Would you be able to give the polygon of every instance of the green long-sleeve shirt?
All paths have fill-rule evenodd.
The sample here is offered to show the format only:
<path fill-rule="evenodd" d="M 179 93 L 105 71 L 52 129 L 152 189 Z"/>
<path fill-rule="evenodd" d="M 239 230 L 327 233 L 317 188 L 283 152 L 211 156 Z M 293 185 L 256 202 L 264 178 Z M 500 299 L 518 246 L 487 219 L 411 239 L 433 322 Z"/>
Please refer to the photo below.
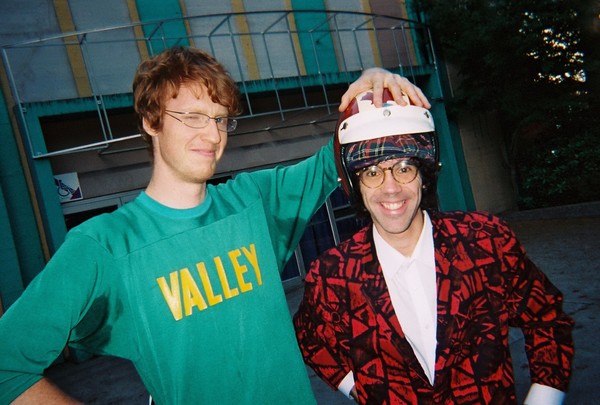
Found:
<path fill-rule="evenodd" d="M 224 184 L 207 187 L 206 199 L 196 209 L 176 210 L 161 205 L 143 193 L 135 200 L 112 213 L 98 216 L 73 229 L 47 266 L 0 320 L 0 404 L 8 403 L 40 378 L 45 370 L 58 356 L 66 344 L 94 353 L 120 356 L 133 362 L 147 388 L 158 404 L 311 404 L 315 402 L 294 334 L 280 277 L 280 273 L 300 239 L 309 220 L 337 185 L 331 141 L 314 156 L 296 165 L 242 174 Z"/>

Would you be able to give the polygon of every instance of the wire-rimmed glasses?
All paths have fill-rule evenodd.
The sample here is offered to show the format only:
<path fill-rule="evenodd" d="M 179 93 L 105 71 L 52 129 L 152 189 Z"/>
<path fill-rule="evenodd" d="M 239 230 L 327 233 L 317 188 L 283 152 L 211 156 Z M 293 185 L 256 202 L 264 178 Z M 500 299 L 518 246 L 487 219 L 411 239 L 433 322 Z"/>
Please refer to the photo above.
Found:
<path fill-rule="evenodd" d="M 209 124 L 210 120 L 214 120 L 219 130 L 225 132 L 231 132 L 235 130 L 237 126 L 237 120 L 229 117 L 212 117 L 206 114 L 198 112 L 184 112 L 169 110 L 165 110 L 165 114 L 170 116 L 191 128 L 200 129 L 205 127 Z M 180 118 L 176 116 L 172 114 L 179 114 Z"/>

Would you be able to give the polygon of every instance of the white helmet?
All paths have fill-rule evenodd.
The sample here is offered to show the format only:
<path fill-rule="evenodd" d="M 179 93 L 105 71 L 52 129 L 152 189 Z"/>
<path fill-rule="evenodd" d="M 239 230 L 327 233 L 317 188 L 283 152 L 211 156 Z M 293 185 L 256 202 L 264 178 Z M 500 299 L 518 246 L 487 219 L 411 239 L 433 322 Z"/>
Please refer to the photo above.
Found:
<path fill-rule="evenodd" d="M 342 187 L 348 196 L 352 198 L 353 188 L 350 174 L 361 168 L 374 164 L 386 159 L 397 157 L 411 157 L 419 159 L 425 165 L 437 166 L 439 161 L 437 140 L 433 118 L 427 109 L 411 105 L 401 106 L 396 103 L 388 90 L 384 89 L 382 107 L 376 107 L 373 103 L 373 94 L 372 90 L 360 94 L 353 99 L 347 109 L 341 113 L 336 126 L 334 148 L 338 173 Z"/>

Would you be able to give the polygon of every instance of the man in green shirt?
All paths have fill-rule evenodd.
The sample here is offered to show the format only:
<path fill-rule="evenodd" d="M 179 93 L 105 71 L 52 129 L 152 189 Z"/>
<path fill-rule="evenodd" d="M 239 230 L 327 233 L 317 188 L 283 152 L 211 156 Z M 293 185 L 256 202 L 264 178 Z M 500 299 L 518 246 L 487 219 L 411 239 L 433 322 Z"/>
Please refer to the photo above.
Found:
<path fill-rule="evenodd" d="M 59 355 L 66 344 L 96 354 L 119 356 L 132 361 L 156 404 L 311 404 L 315 402 L 296 340 L 279 274 L 301 237 L 309 220 L 338 184 L 331 142 L 311 157 L 295 165 L 242 174 L 220 186 L 207 185 L 224 151 L 228 133 L 234 130 L 241 110 L 237 86 L 219 62 L 198 49 L 174 47 L 141 64 L 134 79 L 134 103 L 143 137 L 152 144 L 153 172 L 147 188 L 137 199 L 110 214 L 98 216 L 73 229 L 43 271 L 0 320 L 0 403 L 77 403 L 43 377 L 43 372 Z M 380 69 L 367 70 L 343 97 L 340 108 L 344 108 L 352 96 L 369 87 L 381 92 L 387 86 L 399 96 L 404 91 L 415 103 L 429 106 L 421 91 L 405 79 Z"/>

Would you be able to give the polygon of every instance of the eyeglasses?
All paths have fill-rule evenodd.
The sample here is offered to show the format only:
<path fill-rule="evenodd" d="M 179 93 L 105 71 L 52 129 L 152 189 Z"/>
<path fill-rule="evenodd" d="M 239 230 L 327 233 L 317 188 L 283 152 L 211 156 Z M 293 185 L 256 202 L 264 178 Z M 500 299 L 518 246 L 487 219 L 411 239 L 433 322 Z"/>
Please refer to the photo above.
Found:
<path fill-rule="evenodd" d="M 418 162 L 407 160 L 400 160 L 392 166 L 388 168 L 382 168 L 377 165 L 372 165 L 360 170 L 356 173 L 363 185 L 369 188 L 376 188 L 382 185 L 385 178 L 385 172 L 389 170 L 391 173 L 395 181 L 400 184 L 407 184 L 413 181 L 417 176 L 419 171 L 418 166 Z"/>
<path fill-rule="evenodd" d="M 170 116 L 191 128 L 200 129 L 205 127 L 209 124 L 210 120 L 214 120 L 216 122 L 218 130 L 225 132 L 231 132 L 235 130 L 237 126 L 237 120 L 227 117 L 212 117 L 206 114 L 197 112 L 182 112 L 169 110 L 165 110 L 165 114 Z M 182 117 L 177 117 L 171 114 L 180 114 Z"/>

